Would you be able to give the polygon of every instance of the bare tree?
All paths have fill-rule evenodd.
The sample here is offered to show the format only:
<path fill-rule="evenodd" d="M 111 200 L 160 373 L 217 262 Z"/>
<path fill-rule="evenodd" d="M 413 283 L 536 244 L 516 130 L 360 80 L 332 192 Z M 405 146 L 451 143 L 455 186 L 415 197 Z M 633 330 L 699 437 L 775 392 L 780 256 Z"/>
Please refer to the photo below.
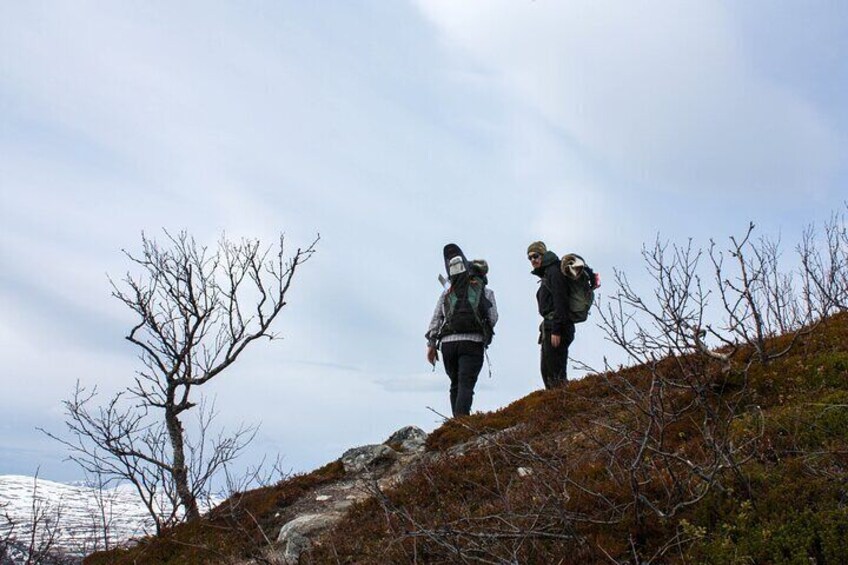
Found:
<path fill-rule="evenodd" d="M 210 432 L 215 410 L 196 399 L 197 389 L 230 368 L 250 344 L 262 338 L 275 339 L 270 327 L 286 304 L 286 296 L 298 267 L 313 255 L 318 239 L 286 258 L 283 235 L 275 247 L 263 247 L 258 240 L 231 241 L 222 236 L 216 248 L 203 247 L 185 232 L 173 235 L 165 231 L 165 245 L 143 235 L 140 255 L 124 252 L 139 273 L 129 273 L 119 283 L 111 279 L 113 295 L 138 316 L 126 339 L 137 347 L 142 365 L 131 385 L 100 406 L 95 406 L 96 390 L 88 390 L 78 385 L 72 398 L 65 402 L 66 423 L 71 439 L 54 437 L 70 448 L 70 457 L 89 472 L 104 474 L 108 480 L 131 481 L 160 530 L 181 517 L 191 521 L 200 518 L 198 501 L 208 490 L 210 478 L 241 452 L 255 434 L 255 428 L 242 427 L 227 435 Z M 194 440 L 185 427 L 184 413 L 199 406 Z"/>

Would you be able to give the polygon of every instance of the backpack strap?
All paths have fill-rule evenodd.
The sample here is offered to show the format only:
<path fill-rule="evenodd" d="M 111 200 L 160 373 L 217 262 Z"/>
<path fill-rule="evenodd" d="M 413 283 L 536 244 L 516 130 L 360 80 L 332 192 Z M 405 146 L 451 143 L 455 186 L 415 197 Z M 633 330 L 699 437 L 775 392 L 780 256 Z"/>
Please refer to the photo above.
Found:
<path fill-rule="evenodd" d="M 481 319 L 480 312 L 480 307 L 489 301 L 486 296 L 486 282 L 480 277 L 476 276 L 472 276 L 469 282 L 469 289 L 472 285 L 472 281 L 479 283 L 479 289 L 476 290 L 479 294 L 477 301 L 477 306 L 472 309 L 476 320 L 481 328 L 484 341 L 484 348 L 487 348 L 490 343 L 494 332 L 487 320 Z M 486 313 L 488 316 L 488 310 L 491 306 L 490 303 L 487 309 L 486 307 Z"/>

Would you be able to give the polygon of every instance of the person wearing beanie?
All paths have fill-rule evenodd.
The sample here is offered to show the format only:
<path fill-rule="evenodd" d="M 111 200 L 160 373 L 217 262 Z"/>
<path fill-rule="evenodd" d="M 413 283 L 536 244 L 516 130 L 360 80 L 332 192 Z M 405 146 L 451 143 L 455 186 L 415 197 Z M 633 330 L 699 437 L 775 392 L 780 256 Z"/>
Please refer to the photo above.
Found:
<path fill-rule="evenodd" d="M 543 318 L 540 327 L 539 342 L 541 349 L 541 361 L 540 365 L 543 382 L 547 390 L 567 384 L 568 349 L 574 338 L 575 326 L 568 313 L 569 287 L 561 270 L 559 257 L 553 252 L 548 250 L 544 242 L 536 241 L 528 246 L 527 255 L 532 267 L 532 273 L 541 279 L 536 295 L 539 313 Z"/>
<path fill-rule="evenodd" d="M 450 286 L 442 292 L 438 300 L 427 333 L 427 360 L 433 367 L 438 359 L 438 350 L 441 349 L 444 367 L 450 381 L 449 395 L 452 415 L 456 417 L 470 414 L 476 382 L 484 361 L 485 348 L 489 345 L 498 316 L 494 293 L 487 286 L 488 263 L 484 260 L 474 260 L 467 263 L 463 257 L 457 255 L 445 258 Z"/>
<path fill-rule="evenodd" d="M 544 242 L 540 241 L 536 241 L 529 245 L 527 250 L 528 256 L 534 253 L 543 256 L 547 253 L 547 248 Z"/>

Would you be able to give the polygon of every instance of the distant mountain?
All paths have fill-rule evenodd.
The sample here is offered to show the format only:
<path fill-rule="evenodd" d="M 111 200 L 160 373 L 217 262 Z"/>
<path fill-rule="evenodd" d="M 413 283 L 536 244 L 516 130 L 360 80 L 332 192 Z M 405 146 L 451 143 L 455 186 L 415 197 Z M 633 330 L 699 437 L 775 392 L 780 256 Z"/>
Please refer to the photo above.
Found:
<path fill-rule="evenodd" d="M 21 550 L 34 546 L 38 549 L 49 545 L 62 554 L 79 556 L 104 548 L 108 543 L 109 548 L 130 539 L 142 536 L 153 531 L 153 525 L 147 511 L 131 488 L 124 486 L 102 491 L 84 486 L 64 484 L 33 477 L 13 475 L 0 475 L 0 548 L 5 540 L 9 540 L 12 556 L 19 555 Z M 34 515 L 39 517 L 34 542 L 31 535 L 33 527 Z"/>

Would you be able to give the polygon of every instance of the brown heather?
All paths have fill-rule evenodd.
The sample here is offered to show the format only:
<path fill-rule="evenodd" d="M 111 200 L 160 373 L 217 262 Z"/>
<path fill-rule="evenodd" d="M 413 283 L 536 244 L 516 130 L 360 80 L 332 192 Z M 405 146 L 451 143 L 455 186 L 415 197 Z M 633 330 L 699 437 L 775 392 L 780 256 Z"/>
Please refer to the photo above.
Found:
<path fill-rule="evenodd" d="M 737 351 L 729 368 L 711 360 L 685 359 L 689 370 L 696 365 L 706 384 L 703 388 L 670 387 L 661 397 L 665 414 L 680 414 L 663 422 L 660 444 L 668 459 L 661 464 L 656 453 L 639 453 L 639 433 L 653 433 L 640 425 L 640 412 L 621 400 L 621 386 L 631 386 L 635 397 L 645 393 L 659 373 L 673 380 L 682 360 L 669 357 L 652 367 L 641 366 L 601 375 L 590 375 L 561 390 L 535 392 L 498 411 L 449 421 L 430 435 L 426 449 L 436 456 L 419 465 L 396 487 L 358 505 L 302 559 L 301 563 L 389 564 L 394 563 L 848 563 L 848 313 L 825 320 L 809 334 L 801 337 L 789 354 L 766 364 L 747 364 L 749 351 Z M 131 549 L 90 556 L 84 563 L 194 563 L 227 562 L 259 555 L 286 520 L 286 508 L 311 488 L 344 475 L 337 462 L 312 473 L 230 499 L 200 523 L 177 526 L 159 538 L 143 540 Z M 709 405 L 694 403 L 697 389 L 717 404 L 732 396 L 739 408 L 727 422 L 727 444 L 713 444 L 704 424 L 709 418 Z M 729 465 L 712 465 L 728 447 L 750 446 Z"/>

